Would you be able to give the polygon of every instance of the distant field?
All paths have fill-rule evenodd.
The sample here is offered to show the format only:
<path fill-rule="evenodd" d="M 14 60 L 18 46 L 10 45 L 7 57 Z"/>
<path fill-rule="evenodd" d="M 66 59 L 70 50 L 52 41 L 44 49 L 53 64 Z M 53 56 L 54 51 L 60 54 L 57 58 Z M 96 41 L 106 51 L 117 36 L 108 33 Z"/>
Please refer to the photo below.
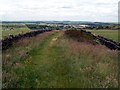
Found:
<path fill-rule="evenodd" d="M 20 33 L 25 33 L 29 31 L 30 29 L 26 27 L 22 28 L 16 28 L 13 30 L 2 30 L 2 38 L 4 38 L 8 36 L 9 34 L 16 35 Z M 1 38 L 1 34 L 0 36 Z"/>
<path fill-rule="evenodd" d="M 100 35 L 113 40 L 118 41 L 119 41 L 118 38 L 118 30 L 88 30 L 90 31 L 94 34 L 96 35 Z"/>

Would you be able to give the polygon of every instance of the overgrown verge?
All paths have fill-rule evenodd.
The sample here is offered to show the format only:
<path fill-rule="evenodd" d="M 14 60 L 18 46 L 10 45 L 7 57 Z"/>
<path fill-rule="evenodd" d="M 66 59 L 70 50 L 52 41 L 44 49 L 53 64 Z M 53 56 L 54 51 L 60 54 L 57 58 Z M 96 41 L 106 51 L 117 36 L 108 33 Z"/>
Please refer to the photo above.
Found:
<path fill-rule="evenodd" d="M 93 35 L 91 32 L 83 30 L 66 30 L 65 33 L 66 35 L 74 39 L 75 40 L 82 42 L 85 41 L 83 42 L 88 42 L 93 44 L 97 44 L 98 43 L 104 45 L 110 49 L 113 50 L 120 50 L 120 42 L 116 42 L 110 39 L 108 39 L 104 37 L 98 35 L 98 36 Z"/>
<path fill-rule="evenodd" d="M 48 37 L 56 32 L 52 31 L 50 32 L 46 32 L 42 34 L 40 34 L 34 37 L 28 37 L 27 39 L 27 37 L 20 40 L 16 43 L 12 44 L 14 45 L 8 49 L 4 51 L 3 50 L 2 57 L 2 64 L 3 68 L 2 66 L 3 74 L 2 72 L 3 79 L 2 84 L 3 82 L 3 88 L 8 88 L 23 87 L 19 85 L 21 84 L 19 83 L 23 83 L 25 82 L 21 82 L 22 78 L 21 76 L 26 73 L 25 72 L 24 70 L 29 70 L 27 71 L 29 74 L 30 70 L 30 67 L 27 67 L 26 69 L 25 63 L 29 63 L 29 60 L 26 60 L 27 57 L 29 57 L 29 52 L 34 48 L 39 46 L 37 45 L 40 45 L 45 39 L 50 38 Z M 24 79 L 25 81 L 25 78 Z"/>
<path fill-rule="evenodd" d="M 74 79 L 70 78 L 74 81 L 71 81 L 72 85 L 75 85 L 72 87 L 76 87 L 93 88 L 117 88 L 119 85 L 118 80 L 119 76 L 118 68 L 119 70 L 118 61 L 118 52 L 120 51 L 114 51 L 110 50 L 104 46 L 99 44 L 92 45 L 94 44 L 90 43 L 89 43 L 85 41 L 83 42 L 77 41 L 67 36 L 67 37 L 66 41 L 65 41 L 69 48 L 67 50 L 67 57 L 68 55 L 70 62 L 71 60 L 71 66 L 73 70 L 72 74 L 70 75 L 74 75 Z"/>

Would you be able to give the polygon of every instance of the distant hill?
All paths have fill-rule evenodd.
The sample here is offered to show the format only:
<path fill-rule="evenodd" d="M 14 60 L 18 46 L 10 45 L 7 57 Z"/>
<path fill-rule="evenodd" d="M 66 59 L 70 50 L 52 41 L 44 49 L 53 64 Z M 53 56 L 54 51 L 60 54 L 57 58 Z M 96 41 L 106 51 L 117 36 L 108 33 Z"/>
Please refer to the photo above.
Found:
<path fill-rule="evenodd" d="M 107 22 L 109 23 L 101 22 L 96 22 L 82 21 L 2 21 L 2 23 L 15 23 L 13 24 L 18 23 L 25 23 L 26 25 L 26 23 L 30 24 L 28 23 L 32 24 L 30 23 L 34 24 L 38 23 L 37 24 L 43 23 L 50 24 L 52 23 L 53 24 L 61 24 L 74 25 L 82 25 L 82 24 L 86 25 L 95 26 L 103 25 L 107 25 L 118 24 L 116 23 L 111 23 Z"/>

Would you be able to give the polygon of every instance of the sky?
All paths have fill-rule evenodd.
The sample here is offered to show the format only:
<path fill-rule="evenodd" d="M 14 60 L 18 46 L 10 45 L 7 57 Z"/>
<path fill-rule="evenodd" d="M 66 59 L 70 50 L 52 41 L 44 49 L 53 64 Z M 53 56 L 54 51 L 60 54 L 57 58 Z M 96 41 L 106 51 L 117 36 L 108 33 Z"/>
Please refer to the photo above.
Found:
<path fill-rule="evenodd" d="M 119 0 L 0 0 L 0 20 L 5 21 L 41 21 L 49 21 L 53 20 L 58 21 L 85 21 L 102 22 L 117 22 L 118 20 L 118 4 Z"/>

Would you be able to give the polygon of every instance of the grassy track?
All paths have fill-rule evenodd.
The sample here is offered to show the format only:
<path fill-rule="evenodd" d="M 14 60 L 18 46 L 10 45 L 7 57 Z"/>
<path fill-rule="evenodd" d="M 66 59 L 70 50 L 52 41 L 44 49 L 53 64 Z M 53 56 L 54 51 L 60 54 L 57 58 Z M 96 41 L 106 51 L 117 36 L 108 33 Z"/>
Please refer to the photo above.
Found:
<path fill-rule="evenodd" d="M 32 66 L 34 70 L 35 71 L 31 71 L 31 74 L 34 79 L 35 80 L 37 80 L 32 82 L 35 83 L 31 85 L 33 86 L 29 86 L 31 82 L 30 77 L 26 77 L 29 78 L 30 82 L 26 83 L 27 85 L 25 86 L 34 87 L 65 87 L 67 82 L 65 81 L 68 80 L 64 78 L 66 78 L 66 75 L 64 74 L 68 73 L 69 66 L 65 65 L 67 64 L 65 63 L 69 61 L 63 61 L 67 59 L 66 58 L 64 55 L 64 51 L 65 47 L 61 47 L 61 46 L 55 44 L 58 44 L 57 39 L 61 36 L 62 32 L 58 33 L 56 33 L 51 36 L 47 39 L 38 47 L 32 50 L 30 54 L 31 58 L 30 56 L 27 60 L 30 62 L 32 62 Z M 36 73 L 36 74 L 38 78 L 33 77 L 34 76 L 32 72 Z M 30 66 L 31 68 L 31 65 Z M 37 81 L 39 82 L 36 82 Z"/>
<path fill-rule="evenodd" d="M 118 41 L 118 30 L 88 30 L 97 35 L 105 36 L 103 37 L 109 38 L 113 40 Z"/>
<path fill-rule="evenodd" d="M 70 41 L 64 38 L 63 33 L 64 32 L 57 32 L 53 34 L 49 37 L 50 38 L 45 39 L 39 46 L 33 49 L 30 53 L 30 57 L 25 60 L 27 61 L 26 68 L 28 68 L 24 70 L 24 74 L 22 77 L 24 81 L 21 81 L 21 86 L 26 87 L 38 87 L 36 88 L 45 87 L 63 88 L 68 88 L 72 87 L 73 88 L 78 87 L 76 88 L 83 87 L 116 87 L 117 85 L 117 81 L 116 76 L 117 78 L 117 73 L 118 72 L 113 72 L 114 69 L 116 71 L 117 67 L 116 68 L 117 63 L 112 59 L 117 59 L 117 57 L 113 56 L 110 57 L 109 52 L 105 52 L 104 47 L 101 52 L 102 52 L 105 54 L 102 59 L 98 56 L 103 54 L 100 53 L 95 50 L 99 47 L 94 47 L 90 45 L 86 46 L 86 44 L 80 45 L 80 47 L 84 49 L 81 50 L 78 46 L 79 46 L 78 43 L 74 42 L 75 41 Z M 95 49 L 94 53 L 89 53 L 92 49 L 93 48 Z M 108 81 L 107 77 L 111 78 L 111 82 Z M 108 76 L 112 74 L 112 78 Z M 114 79 L 114 80 L 112 79 L 113 77 Z M 101 59 L 101 61 L 99 60 L 100 59 Z M 109 66 L 114 66 L 112 67 Z M 87 57 L 86 55 L 87 53 Z"/>
<path fill-rule="evenodd" d="M 80 88 L 97 87 L 95 88 L 102 87 L 117 87 L 118 85 L 117 79 L 118 75 L 117 70 L 118 70 L 117 63 L 118 56 L 117 58 L 117 52 L 115 51 L 108 50 L 106 47 L 99 45 L 94 46 L 90 44 L 86 43 L 80 43 L 73 40 L 65 36 L 63 31 L 56 31 L 51 34 L 50 34 L 45 38 L 41 41 L 39 41 L 40 39 L 38 36 L 36 39 L 32 38 L 28 41 L 29 39 L 21 41 L 22 42 L 21 46 L 19 43 L 20 48 L 16 46 L 16 53 L 18 53 L 20 49 L 22 52 L 23 48 L 25 51 L 25 48 L 24 43 L 28 49 L 29 45 L 33 46 L 29 52 L 28 53 L 27 57 L 23 58 L 23 57 L 20 59 L 14 55 L 14 58 L 10 57 L 10 55 L 8 54 L 14 53 L 10 50 L 6 55 L 6 57 L 4 60 L 9 60 L 8 66 L 12 62 L 9 62 L 15 58 L 14 64 L 15 62 L 19 62 L 14 65 L 13 65 L 11 70 L 9 74 L 4 71 L 6 76 L 8 80 L 5 84 L 8 84 L 9 87 L 13 87 L 32 88 Z M 30 41 L 31 42 L 34 43 L 32 44 L 39 43 L 36 45 L 31 45 Z M 26 42 L 29 42 L 27 46 Z M 11 78 L 10 75 L 11 72 L 12 74 Z M 9 81 L 9 77 L 10 77 L 11 80 Z M 14 72 L 17 74 L 12 73 Z"/>

